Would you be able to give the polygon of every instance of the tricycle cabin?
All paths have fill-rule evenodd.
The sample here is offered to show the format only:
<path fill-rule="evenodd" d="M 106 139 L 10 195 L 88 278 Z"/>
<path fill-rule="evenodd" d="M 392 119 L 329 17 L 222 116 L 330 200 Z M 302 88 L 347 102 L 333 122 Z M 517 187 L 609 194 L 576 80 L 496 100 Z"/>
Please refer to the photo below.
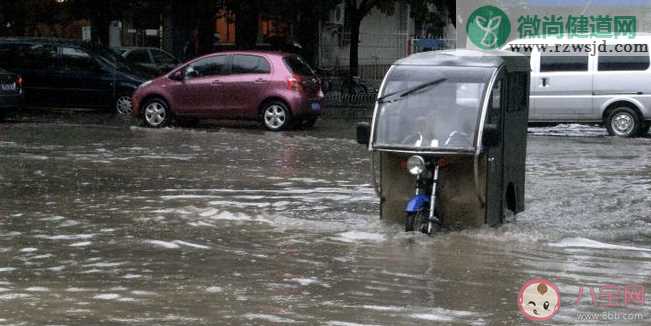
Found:
<path fill-rule="evenodd" d="M 359 126 L 358 135 L 360 143 L 368 145 L 373 157 L 376 190 L 381 200 L 381 217 L 389 219 L 404 219 L 406 231 L 419 230 L 429 233 L 441 226 L 476 226 L 484 224 L 495 225 L 502 223 L 508 211 L 514 214 L 524 210 L 524 189 L 530 65 L 527 57 L 509 52 L 489 52 L 465 50 L 452 50 L 421 53 L 400 60 L 393 64 L 384 79 L 377 101 L 371 126 Z"/>

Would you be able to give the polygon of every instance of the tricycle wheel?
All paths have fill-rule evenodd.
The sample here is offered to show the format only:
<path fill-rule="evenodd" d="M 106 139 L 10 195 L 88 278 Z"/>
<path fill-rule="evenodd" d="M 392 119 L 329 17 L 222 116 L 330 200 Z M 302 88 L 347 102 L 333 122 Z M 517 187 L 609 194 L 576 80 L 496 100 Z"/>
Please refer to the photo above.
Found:
<path fill-rule="evenodd" d="M 441 228 L 440 224 L 432 222 L 422 222 L 420 226 L 420 231 L 423 233 L 431 236 L 434 233 L 440 231 Z"/>
<path fill-rule="evenodd" d="M 428 229 L 428 224 L 427 220 L 429 214 L 427 210 L 422 210 L 416 213 L 407 213 L 405 223 L 405 232 L 412 232 L 417 230 L 423 233 L 429 234 Z"/>

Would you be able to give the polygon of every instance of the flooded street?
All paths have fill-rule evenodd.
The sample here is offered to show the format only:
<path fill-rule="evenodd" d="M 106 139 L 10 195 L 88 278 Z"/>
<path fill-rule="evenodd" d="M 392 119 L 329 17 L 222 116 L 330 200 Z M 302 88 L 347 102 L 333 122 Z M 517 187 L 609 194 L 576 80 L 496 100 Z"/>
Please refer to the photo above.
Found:
<path fill-rule="evenodd" d="M 272 133 L 253 128 L 212 128 L 151 130 L 137 127 L 25 122 L 0 125 L 0 325 L 245 325 L 292 324 L 346 326 L 365 325 L 526 324 L 516 305 L 521 284 L 536 276 L 551 280 L 561 289 L 561 311 L 547 324 L 577 324 L 577 314 L 610 312 L 641 313 L 647 319 L 627 322 L 631 324 L 648 324 L 651 313 L 649 294 L 643 303 L 624 305 L 623 292 L 620 307 L 605 307 L 603 287 L 636 285 L 651 289 L 651 138 L 627 139 L 606 137 L 603 129 L 588 127 L 531 128 L 528 149 L 526 211 L 504 226 L 425 236 L 403 232 L 403 225 L 378 220 L 379 202 L 370 183 L 368 152 L 354 142 L 351 122 L 338 129 L 327 123 L 310 132 Z M 592 288 L 596 290 L 596 302 L 591 301 Z"/>

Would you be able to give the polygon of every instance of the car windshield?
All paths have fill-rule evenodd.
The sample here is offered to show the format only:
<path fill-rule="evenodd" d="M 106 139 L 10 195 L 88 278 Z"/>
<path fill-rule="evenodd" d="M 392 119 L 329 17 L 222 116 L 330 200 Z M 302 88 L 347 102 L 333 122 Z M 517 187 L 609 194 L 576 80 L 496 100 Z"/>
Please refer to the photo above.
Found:
<path fill-rule="evenodd" d="M 416 149 L 420 150 L 441 149 L 473 150 L 480 109 L 486 86 L 494 70 L 489 68 L 460 68 L 413 66 L 403 66 L 394 66 L 386 80 L 378 101 L 379 108 L 377 113 L 374 146 L 380 147 Z"/>

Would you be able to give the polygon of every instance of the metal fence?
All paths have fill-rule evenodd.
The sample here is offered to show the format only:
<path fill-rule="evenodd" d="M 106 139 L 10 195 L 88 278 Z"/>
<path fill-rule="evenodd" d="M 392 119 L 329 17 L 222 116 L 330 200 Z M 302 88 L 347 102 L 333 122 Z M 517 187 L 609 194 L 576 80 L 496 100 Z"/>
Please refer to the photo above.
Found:
<path fill-rule="evenodd" d="M 360 43 L 359 78 L 370 91 L 363 93 L 350 94 L 335 87 L 335 91 L 327 92 L 324 99 L 325 114 L 351 118 L 370 117 L 377 95 L 377 91 L 384 76 L 394 61 L 412 53 L 435 50 L 449 49 L 456 47 L 456 41 L 452 39 L 419 39 L 409 37 L 405 34 L 360 34 Z M 337 84 L 336 81 L 348 76 L 348 53 L 337 43 L 325 41 L 321 43 L 319 62 L 322 73 L 326 75 L 321 77 L 328 80 L 333 84 Z"/>
<path fill-rule="evenodd" d="M 374 108 L 375 101 L 377 97 L 377 93 L 357 94 L 351 94 L 336 92 L 329 92 L 324 98 L 323 103 L 324 109 L 321 114 L 326 117 L 355 120 L 359 120 L 370 119 Z"/>
<path fill-rule="evenodd" d="M 347 107 L 372 107 L 374 104 L 377 97 L 377 93 L 357 94 L 351 94 L 335 92 L 326 94 L 324 98 L 324 105 L 328 106 Z"/>

